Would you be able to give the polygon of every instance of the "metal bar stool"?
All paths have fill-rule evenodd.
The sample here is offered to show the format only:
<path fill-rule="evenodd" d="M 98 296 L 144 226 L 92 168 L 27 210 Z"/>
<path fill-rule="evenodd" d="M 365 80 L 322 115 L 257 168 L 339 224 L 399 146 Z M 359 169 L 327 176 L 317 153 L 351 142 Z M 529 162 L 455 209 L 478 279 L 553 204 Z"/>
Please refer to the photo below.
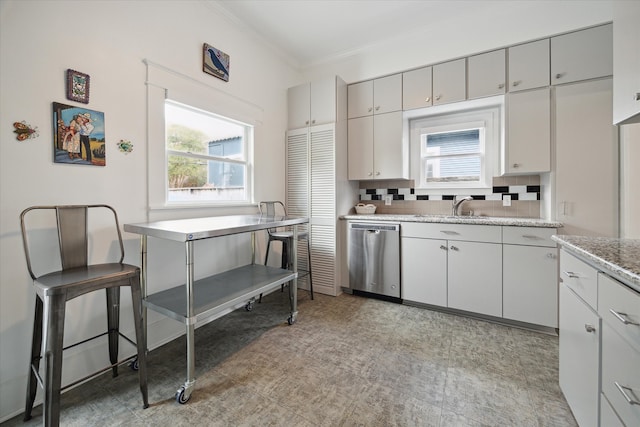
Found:
<path fill-rule="evenodd" d="M 20 216 L 22 235 L 28 271 L 32 278 L 36 293 L 34 321 L 28 383 L 24 417 L 25 421 L 30 419 L 38 386 L 43 387 L 43 426 L 58 426 L 60 414 L 60 391 L 110 369 L 115 378 L 119 365 L 133 359 L 132 367 L 138 371 L 144 409 L 148 407 L 148 401 L 145 333 L 143 326 L 140 269 L 134 265 L 123 264 L 124 248 L 118 218 L 114 209 L 106 205 L 69 205 L 65 206 L 36 206 L 25 209 Z M 63 347 L 66 302 L 87 293 L 102 289 L 106 290 L 108 328 L 106 332 L 78 343 Z M 27 213 L 38 211 L 55 211 L 61 266 L 60 270 L 37 276 L 32 267 L 32 251 L 29 244 L 31 235 L 35 230 L 27 231 Z M 108 334 L 109 354 L 111 365 L 71 384 L 61 387 L 63 350 L 89 341 Z M 109 218 L 115 228 L 119 245 L 119 262 L 88 265 L 89 232 L 88 227 L 89 210 L 96 215 L 100 209 L 108 215 L 99 215 L 100 219 Z M 127 286 L 131 289 L 136 339 L 135 343 L 119 332 L 120 286 Z M 118 362 L 118 337 L 122 337 L 137 347 L 137 354 Z M 42 377 L 39 372 L 40 359 L 44 360 L 44 372 Z M 39 215 L 29 215 L 30 221 L 42 220 Z"/>
<path fill-rule="evenodd" d="M 267 229 L 268 235 L 268 239 L 265 257 L 265 265 L 267 264 L 270 250 L 271 241 L 278 241 L 282 242 L 282 249 L 281 268 L 286 269 L 290 269 L 292 264 L 291 259 L 291 241 L 294 233 L 290 230 L 274 229 Z M 287 215 L 285 205 L 280 201 L 263 201 L 259 203 L 259 210 L 261 215 L 272 216 Z M 309 286 L 311 299 L 314 300 L 312 277 L 311 260 L 310 241 L 308 232 L 298 232 L 298 240 L 306 240 L 307 244 L 308 266 L 306 273 L 309 278 Z"/>

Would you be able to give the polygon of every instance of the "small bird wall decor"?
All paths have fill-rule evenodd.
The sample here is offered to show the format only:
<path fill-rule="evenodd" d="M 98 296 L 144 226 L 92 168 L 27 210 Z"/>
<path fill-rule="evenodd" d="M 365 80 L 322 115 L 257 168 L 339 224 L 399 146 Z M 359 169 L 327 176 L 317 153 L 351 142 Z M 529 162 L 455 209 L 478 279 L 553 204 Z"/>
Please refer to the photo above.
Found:
<path fill-rule="evenodd" d="M 39 136 L 37 129 L 37 127 L 33 127 L 29 125 L 24 121 L 18 122 L 13 123 L 14 128 L 14 133 L 16 133 L 16 139 L 19 141 L 23 141 L 27 139 L 31 139 L 35 138 Z"/>
<path fill-rule="evenodd" d="M 229 73 L 230 59 L 229 55 L 204 42 L 203 49 L 203 71 L 219 78 L 225 81 L 229 81 Z"/>

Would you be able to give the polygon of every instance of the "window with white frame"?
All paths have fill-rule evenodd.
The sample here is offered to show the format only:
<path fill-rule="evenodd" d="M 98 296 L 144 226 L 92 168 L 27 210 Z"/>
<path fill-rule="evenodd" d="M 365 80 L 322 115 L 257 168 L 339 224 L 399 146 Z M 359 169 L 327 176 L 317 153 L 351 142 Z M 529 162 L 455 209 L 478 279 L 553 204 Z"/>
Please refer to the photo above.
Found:
<path fill-rule="evenodd" d="M 496 173 L 498 163 L 501 133 L 501 107 L 496 105 L 460 111 L 453 111 L 413 118 L 409 122 L 410 131 L 412 175 L 416 188 L 433 190 L 457 194 L 469 189 L 491 189 L 492 178 Z"/>
<path fill-rule="evenodd" d="M 250 197 L 248 184 L 250 181 L 249 146 L 252 142 L 253 127 L 243 123 L 199 109 L 169 100 L 165 100 L 166 174 L 166 205 L 211 203 L 248 202 Z"/>

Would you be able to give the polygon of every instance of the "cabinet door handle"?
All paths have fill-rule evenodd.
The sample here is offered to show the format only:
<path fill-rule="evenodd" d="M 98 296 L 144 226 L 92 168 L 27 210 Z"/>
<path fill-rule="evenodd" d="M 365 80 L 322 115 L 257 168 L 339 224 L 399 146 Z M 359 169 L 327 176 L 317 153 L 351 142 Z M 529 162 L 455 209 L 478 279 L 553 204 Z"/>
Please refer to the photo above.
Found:
<path fill-rule="evenodd" d="M 521 81 L 514 81 L 512 84 L 514 87 L 519 86 L 521 83 Z"/>
<path fill-rule="evenodd" d="M 426 97 L 425 102 L 430 102 L 431 98 L 430 97 Z"/>
<path fill-rule="evenodd" d="M 632 388 L 620 385 L 616 380 L 614 383 L 615 385 L 622 394 L 627 402 L 631 405 L 640 405 L 640 401 L 634 399 L 629 396 L 626 392 L 626 390 L 628 390 L 632 392 L 633 390 Z"/>
<path fill-rule="evenodd" d="M 452 250 L 457 251 L 460 249 L 457 247 L 452 245 L 450 248 Z"/>
<path fill-rule="evenodd" d="M 520 164 L 518 163 L 513 163 L 512 167 L 515 168 L 519 168 L 520 166 Z"/>
<path fill-rule="evenodd" d="M 616 311 L 612 309 L 608 310 L 620 321 L 624 324 L 627 325 L 633 325 L 640 326 L 640 323 L 632 321 L 627 318 L 628 314 L 620 312 L 616 312 Z"/>
<path fill-rule="evenodd" d="M 638 94 L 637 92 L 634 96 L 634 100 L 636 101 L 640 101 L 640 91 Z"/>
<path fill-rule="evenodd" d="M 444 245 L 440 245 L 440 249 L 445 250 L 447 250 L 447 247 Z"/>
<path fill-rule="evenodd" d="M 563 77 L 566 73 L 557 73 L 555 76 L 556 79 L 559 79 Z"/>
<path fill-rule="evenodd" d="M 367 111 L 370 112 L 374 111 L 373 110 L 372 106 L 371 108 L 370 106 Z"/>
<path fill-rule="evenodd" d="M 547 258 L 554 259 L 556 258 L 556 254 L 552 253 L 547 253 Z"/>
<path fill-rule="evenodd" d="M 440 100 L 442 96 L 443 95 L 436 95 L 435 99 L 438 100 Z"/>
<path fill-rule="evenodd" d="M 315 118 L 314 120 L 311 121 L 312 124 L 315 124 L 316 122 Z"/>
<path fill-rule="evenodd" d="M 374 173 L 370 172 L 369 171 L 368 176 L 372 176 L 373 174 Z"/>
<path fill-rule="evenodd" d="M 596 329 L 593 325 L 589 324 L 585 324 L 585 331 L 589 333 L 593 333 L 597 330 Z"/>
<path fill-rule="evenodd" d="M 304 124 L 309 125 L 309 121 L 308 120 L 304 122 L 306 123 Z"/>
<path fill-rule="evenodd" d="M 380 110 L 380 106 L 376 106 L 375 109 L 376 111 Z"/>
<path fill-rule="evenodd" d="M 567 271 L 563 271 L 564 274 L 568 277 L 572 279 L 576 279 L 581 277 L 577 274 L 573 272 Z"/>
<path fill-rule="evenodd" d="M 505 86 L 505 84 L 504 83 L 500 83 L 498 86 L 499 89 L 503 89 Z"/>
<path fill-rule="evenodd" d="M 378 170 L 375 174 L 377 176 L 379 176 L 381 174 Z"/>

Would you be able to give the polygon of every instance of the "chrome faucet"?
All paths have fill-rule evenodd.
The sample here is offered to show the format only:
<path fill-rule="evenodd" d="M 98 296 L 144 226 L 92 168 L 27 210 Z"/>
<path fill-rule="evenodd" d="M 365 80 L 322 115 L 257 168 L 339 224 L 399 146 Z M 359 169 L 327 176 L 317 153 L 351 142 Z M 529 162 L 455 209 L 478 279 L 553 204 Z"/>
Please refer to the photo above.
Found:
<path fill-rule="evenodd" d="M 459 207 L 463 202 L 472 200 L 474 199 L 470 196 L 465 197 L 457 201 L 455 196 L 454 196 L 452 204 L 452 216 L 457 216 L 459 215 L 458 211 Z"/>

